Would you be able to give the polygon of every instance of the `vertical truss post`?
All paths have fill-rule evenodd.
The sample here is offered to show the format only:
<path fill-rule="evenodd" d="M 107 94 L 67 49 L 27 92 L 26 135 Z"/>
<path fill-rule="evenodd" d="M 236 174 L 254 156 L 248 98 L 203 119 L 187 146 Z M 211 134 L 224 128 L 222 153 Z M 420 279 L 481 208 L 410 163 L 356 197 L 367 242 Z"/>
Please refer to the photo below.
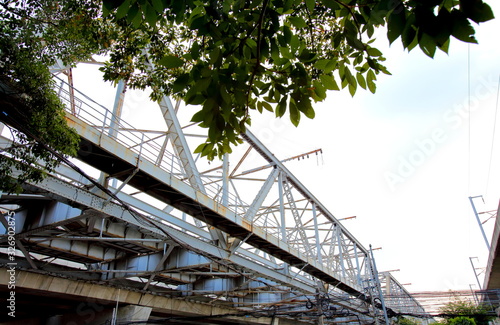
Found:
<path fill-rule="evenodd" d="M 385 273 L 386 289 L 385 287 L 386 291 L 385 293 L 386 295 L 387 296 L 391 295 L 391 277 L 389 272 Z"/>
<path fill-rule="evenodd" d="M 67 72 L 68 82 L 70 86 L 69 89 L 70 105 L 72 114 L 75 115 L 76 115 L 76 109 L 74 92 L 73 83 L 74 85 L 73 80 L 72 69 L 70 68 L 68 68 Z"/>
<path fill-rule="evenodd" d="M 126 86 L 125 82 L 121 79 L 118 83 L 116 90 L 115 99 L 108 132 L 108 136 L 115 139 L 118 133 L 122 110 L 125 96 Z M 101 172 L 98 182 L 106 187 L 108 186 L 108 174 Z M 101 134 L 103 134 L 106 126 L 106 117 L 104 119 L 103 130 Z M 71 94 L 73 91 L 73 86 L 74 85 L 70 84 L 69 89 Z M 74 104 L 74 99 L 72 99 L 72 111 Z M 116 181 L 114 181 L 113 186 L 116 187 Z M 106 115 L 107 117 L 108 112 L 106 110 Z"/>
<path fill-rule="evenodd" d="M 370 244 L 370 255 L 368 258 L 370 266 L 370 277 L 373 277 L 373 280 L 375 285 L 375 289 L 378 295 L 383 313 L 386 325 L 390 324 L 388 317 L 384 299 L 379 278 L 373 253 L 372 247 Z M 374 303 L 374 308 L 376 308 L 375 305 Z M 376 316 L 375 319 L 377 319 Z"/>
<path fill-rule="evenodd" d="M 316 245 L 317 257 L 318 261 L 322 264 L 323 261 L 322 260 L 321 245 L 319 236 L 319 232 L 317 218 L 316 205 L 313 201 L 312 204 L 312 208 L 313 218 L 315 233 Z"/>
<path fill-rule="evenodd" d="M 340 228 L 336 225 L 335 224 L 335 228 L 337 244 L 339 252 L 339 262 L 341 267 L 342 273 L 342 277 L 345 278 L 346 276 L 344 261 L 344 251 L 342 245 L 341 236 L 341 232 Z"/>
<path fill-rule="evenodd" d="M 358 284 L 361 284 L 361 272 L 360 267 L 359 258 L 357 250 L 357 245 L 358 244 L 354 243 L 353 247 L 355 258 L 357 274 L 357 278 Z"/>
<path fill-rule="evenodd" d="M 115 138 L 118 133 L 119 124 L 121 119 L 122 110 L 125 96 L 126 89 L 126 85 L 124 81 L 120 80 L 117 86 L 114 104 L 113 109 L 113 114 L 111 118 L 110 127 L 108 134 L 110 137 Z"/>
<path fill-rule="evenodd" d="M 229 203 L 229 156 L 226 152 L 223 157 L 222 174 L 222 204 L 226 207 L 228 207 Z"/>
<path fill-rule="evenodd" d="M 283 196 L 284 198 L 283 191 L 283 174 L 280 170 L 278 178 L 279 179 L 278 183 L 279 195 L 279 207 L 281 226 L 281 238 L 285 243 L 289 241 L 287 239 L 286 228 L 285 211 L 284 207 L 284 203 Z"/>

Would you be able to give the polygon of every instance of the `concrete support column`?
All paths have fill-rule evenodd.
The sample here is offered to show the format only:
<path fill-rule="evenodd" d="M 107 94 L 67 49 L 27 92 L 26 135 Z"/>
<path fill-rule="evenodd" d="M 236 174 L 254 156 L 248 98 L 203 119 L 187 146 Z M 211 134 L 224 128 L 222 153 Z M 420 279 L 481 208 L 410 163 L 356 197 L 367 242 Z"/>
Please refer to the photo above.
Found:
<path fill-rule="evenodd" d="M 150 307 L 134 305 L 125 305 L 127 306 L 118 307 L 116 314 L 114 309 L 110 309 L 108 305 L 106 309 L 95 308 L 92 310 L 85 310 L 87 309 L 77 310 L 77 314 L 69 314 L 59 315 L 51 317 L 44 322 L 42 321 L 38 324 L 53 325 L 76 325 L 99 324 L 120 324 L 128 322 L 147 322 L 151 313 L 152 308 Z"/>
<path fill-rule="evenodd" d="M 148 321 L 150 315 L 153 308 L 150 307 L 134 305 L 129 305 L 119 308 L 118 309 L 116 323 L 126 322 L 143 321 Z"/>

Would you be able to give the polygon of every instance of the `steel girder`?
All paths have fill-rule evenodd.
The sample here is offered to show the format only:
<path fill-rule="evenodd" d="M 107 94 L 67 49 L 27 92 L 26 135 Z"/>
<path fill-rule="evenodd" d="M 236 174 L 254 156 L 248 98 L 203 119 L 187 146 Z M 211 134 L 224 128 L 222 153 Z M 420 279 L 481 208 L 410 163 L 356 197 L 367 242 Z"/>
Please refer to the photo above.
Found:
<path fill-rule="evenodd" d="M 228 155 L 220 167 L 208 168 L 202 161 L 191 158 L 187 139 L 169 103 L 164 100 L 160 105 L 168 129 L 159 133 L 138 130 L 119 118 L 113 117 L 113 113 L 82 94 L 74 95 L 75 90 L 62 81 L 59 93 L 69 110 L 68 121 L 80 134 L 82 143 L 78 159 L 123 182 L 119 190 L 100 197 L 85 190 L 89 181 L 69 172 L 61 174 L 65 181 L 53 177 L 40 185 L 28 187 L 35 193 L 47 191 L 49 197 L 106 215 L 101 220 L 118 220 L 139 230 L 143 235 L 143 245 L 156 240 L 168 247 L 182 247 L 215 260 L 216 264 L 238 269 L 251 270 L 263 278 L 285 287 L 288 294 L 279 294 L 282 299 L 292 299 L 294 290 L 306 296 L 308 301 L 325 297 L 358 313 L 363 318 L 367 310 L 366 304 L 373 304 L 373 282 L 377 275 L 372 269 L 369 253 L 345 228 L 251 132 L 242 135 L 247 145 L 242 145 L 243 153 Z M 147 258 L 116 256 L 108 259 L 106 270 L 117 269 L 124 265 L 137 265 L 137 272 L 149 277 L 146 288 L 159 270 L 160 261 L 167 262 L 159 250 L 149 252 Z M 132 194 L 139 191 L 155 200 L 156 204 L 149 204 Z M 175 134 L 173 141 L 174 153 L 167 151 L 168 134 Z M 238 283 L 226 277 L 217 285 L 228 289 L 229 283 Z M 132 206 L 149 217 L 140 217 L 123 206 Z M 97 228 L 95 218 L 86 220 L 87 228 Z M 209 231 L 196 226 L 199 221 L 209 224 Z M 117 278 L 118 272 L 107 272 L 109 278 Z M 141 261 L 154 257 L 157 264 Z M 79 241 L 74 236 L 63 240 Z M 160 207 L 157 202 L 162 202 L 168 206 Z M 229 161 L 235 162 L 232 170 Z M 116 132 L 106 132 L 112 127 Z M 214 229 L 219 235 L 214 237 Z"/>

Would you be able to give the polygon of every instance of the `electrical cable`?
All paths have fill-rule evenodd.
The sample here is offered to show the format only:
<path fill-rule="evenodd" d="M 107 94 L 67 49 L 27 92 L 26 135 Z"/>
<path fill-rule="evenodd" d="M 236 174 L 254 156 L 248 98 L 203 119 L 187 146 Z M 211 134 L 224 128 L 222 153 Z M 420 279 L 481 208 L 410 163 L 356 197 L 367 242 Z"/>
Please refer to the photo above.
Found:
<path fill-rule="evenodd" d="M 495 112 L 493 122 L 493 132 L 491 142 L 490 154 L 489 163 L 486 181 L 485 192 L 485 197 L 488 194 L 489 182 L 491 171 L 492 162 L 493 158 L 494 146 L 496 134 L 496 132 L 497 116 L 499 103 L 500 87 L 500 73 L 497 88 L 497 92 L 495 108 Z"/>
<path fill-rule="evenodd" d="M 470 60 L 471 62 L 470 53 L 470 44 L 468 44 L 467 59 L 467 80 L 468 114 L 468 140 L 467 155 L 468 159 L 467 174 L 467 192 L 470 197 L 471 194 L 471 168 L 472 170 L 471 161 L 471 93 L 470 70 Z"/>

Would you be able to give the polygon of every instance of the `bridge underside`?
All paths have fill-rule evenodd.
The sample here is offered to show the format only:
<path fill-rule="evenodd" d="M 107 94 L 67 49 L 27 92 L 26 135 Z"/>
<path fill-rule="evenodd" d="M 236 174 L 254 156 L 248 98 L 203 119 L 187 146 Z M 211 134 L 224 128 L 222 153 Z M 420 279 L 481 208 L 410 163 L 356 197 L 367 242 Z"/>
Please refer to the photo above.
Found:
<path fill-rule="evenodd" d="M 37 273 L 18 270 L 16 276 L 15 301 L 15 313 L 18 324 L 97 324 L 104 323 L 113 313 L 113 308 L 121 311 L 129 309 L 135 314 L 118 316 L 117 323 L 146 321 L 167 324 L 253 324 L 272 324 L 272 317 L 256 314 L 252 317 L 246 316 L 234 309 L 185 300 L 181 300 L 137 291 L 58 277 Z M 7 272 L 0 272 L 0 292 L 3 297 L 9 297 L 9 276 Z M 0 321 L 16 324 L 10 317 L 2 313 Z M 291 320 L 281 318 L 279 324 L 292 324 Z"/>
<path fill-rule="evenodd" d="M 16 319 L 30 319 L 33 314 L 32 302 L 42 310 L 36 312 L 36 319 L 48 321 L 44 316 L 53 316 L 73 318 L 79 310 L 90 303 L 94 306 L 96 317 L 108 319 L 118 300 L 120 306 L 133 306 L 152 307 L 150 320 L 158 318 L 165 322 L 192 324 L 201 321 L 210 324 L 269 324 L 273 316 L 278 317 L 283 324 L 292 319 L 296 322 L 310 322 L 325 313 L 309 302 L 314 299 L 314 285 L 298 275 L 288 275 L 278 269 L 274 270 L 264 267 L 262 260 L 248 252 L 228 256 L 227 251 L 213 244 L 208 233 L 181 223 L 184 231 L 172 227 L 173 223 L 180 223 L 161 210 L 153 211 L 164 221 L 173 221 L 170 225 L 127 213 L 119 205 L 50 175 L 44 182 L 36 185 L 26 185 L 23 195 L 1 195 L 0 202 L 4 208 L 18 207 L 11 214 L 15 217 L 16 239 L 16 251 L 13 255 L 8 248 L 8 241 L 4 241 L 0 264 L 8 269 L 2 275 L 1 289 L 8 297 L 9 287 L 9 267 L 14 264 L 16 305 Z M 358 321 L 360 316 L 370 319 L 367 309 L 353 297 L 346 296 L 343 301 L 327 301 L 326 306 L 332 305 L 333 310 L 326 311 L 329 318 L 344 322 Z M 122 194 L 120 198 L 132 204 L 135 200 Z M 152 213 L 154 208 L 143 203 L 141 208 Z M 186 228 L 202 237 L 196 238 L 185 233 Z M 4 213 L 6 233 L 9 226 L 9 215 Z M 127 299 L 128 295 L 138 295 L 141 300 Z M 196 308 L 186 307 L 182 304 L 195 304 Z M 163 301 L 152 305 L 152 298 Z M 359 315 L 353 315 L 352 309 L 358 310 Z"/>

